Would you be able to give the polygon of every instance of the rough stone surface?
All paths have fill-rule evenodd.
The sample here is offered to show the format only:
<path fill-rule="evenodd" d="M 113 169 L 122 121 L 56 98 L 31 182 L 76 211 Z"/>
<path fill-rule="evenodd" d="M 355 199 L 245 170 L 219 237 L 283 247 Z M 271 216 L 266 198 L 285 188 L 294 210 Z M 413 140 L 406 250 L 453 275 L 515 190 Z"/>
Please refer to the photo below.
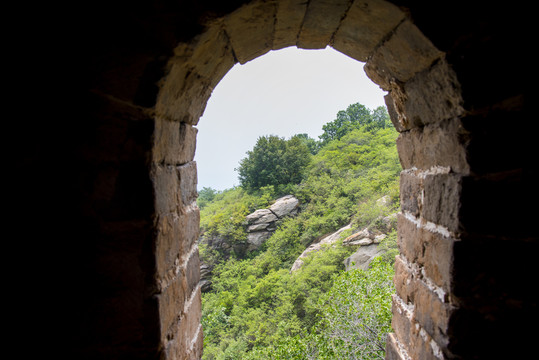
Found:
<path fill-rule="evenodd" d="M 288 195 L 283 197 L 276 200 L 275 203 L 270 206 L 269 210 L 279 218 L 283 218 L 283 217 L 291 215 L 295 215 L 298 209 L 299 205 L 299 200 L 292 195 Z"/>
<path fill-rule="evenodd" d="M 278 199 L 267 209 L 259 209 L 250 214 L 246 217 L 247 233 L 247 246 L 246 251 L 252 251 L 258 249 L 273 233 L 277 227 L 277 221 L 287 216 L 292 216 L 297 213 L 299 206 L 299 200 L 291 195 L 287 195 Z"/>
<path fill-rule="evenodd" d="M 344 264 L 347 271 L 353 269 L 359 269 L 366 270 L 373 259 L 377 256 L 383 253 L 383 250 L 379 249 L 378 245 L 372 242 L 367 244 L 361 244 L 360 248 L 353 254 L 344 260 Z"/>
<path fill-rule="evenodd" d="M 290 271 L 294 272 L 298 270 L 302 267 L 303 263 L 303 259 L 307 257 L 311 253 L 322 250 L 324 246 L 329 246 L 334 243 L 340 239 L 342 233 L 347 230 L 351 229 L 351 225 L 347 225 L 341 228 L 335 232 L 323 238 L 318 242 L 310 245 L 296 260 L 292 266 Z"/>
<path fill-rule="evenodd" d="M 378 44 L 403 20 L 405 15 L 397 7 L 380 0 L 369 0 L 365 1 L 354 1 L 351 6 L 335 34 L 332 46 L 337 50 L 344 53 L 358 61 L 365 62 Z"/>
<path fill-rule="evenodd" d="M 60 340 L 70 345 L 71 358 L 199 359 L 203 350 L 198 290 L 182 289 L 177 276 L 193 259 L 196 249 L 189 245 L 196 231 L 197 213 L 191 205 L 183 206 L 176 167 L 193 161 L 195 127 L 214 86 L 231 65 L 291 43 L 298 34 L 296 30 L 305 6 L 313 8 L 330 2 L 230 1 L 182 2 L 145 1 L 143 5 L 108 4 L 106 13 L 90 6 L 85 14 L 95 25 L 84 42 L 86 55 L 63 58 L 78 59 L 70 74 L 80 85 L 62 93 L 60 113 L 69 115 L 68 121 L 44 122 L 40 114 L 27 115 L 28 111 L 46 109 L 50 104 L 28 107 L 9 133 L 20 137 L 14 171 L 17 188 L 9 191 L 20 196 L 9 211 L 19 216 L 17 227 L 33 232 L 24 238 L 40 240 L 49 227 L 56 243 L 78 257 L 67 256 L 61 251 L 50 251 L 57 257 L 39 256 L 67 271 L 52 275 L 70 285 L 60 311 L 55 313 L 55 320 L 65 311 L 66 327 Z M 350 57 L 365 57 L 360 41 L 371 42 L 375 32 L 354 29 L 372 22 L 385 34 L 387 23 L 367 18 L 399 9 L 405 19 L 373 46 L 364 69 L 379 86 L 391 93 L 386 99 L 393 123 L 402 134 L 397 144 L 404 169 L 426 173 L 436 167 L 450 168 L 446 176 L 423 178 L 415 172 L 408 178 L 406 202 L 409 210 L 400 221 L 399 240 L 406 271 L 402 270 L 402 285 L 409 281 L 413 290 L 405 301 L 396 295 L 393 304 L 393 335 L 388 336 L 387 358 L 436 359 L 533 358 L 534 347 L 513 344 L 534 344 L 534 332 L 506 331 L 526 328 L 537 313 L 537 298 L 524 291 L 534 280 L 534 257 L 539 242 L 533 219 L 526 211 L 535 192 L 537 167 L 532 130 L 533 118 L 530 114 L 529 69 L 519 56 L 530 45 L 527 15 L 534 13 L 529 2 L 490 3 L 488 7 L 476 2 L 350 1 L 349 15 L 342 11 L 342 1 L 320 13 L 338 27 L 304 18 L 315 48 L 333 44 Z M 452 313 L 446 330 L 443 307 L 435 298 L 439 291 L 433 284 L 447 292 L 448 303 L 458 308 Z M 506 259 L 504 268 L 495 262 L 509 248 L 522 247 L 524 255 Z M 28 203 L 36 219 L 36 226 L 27 228 Z M 53 174 L 39 178 L 43 192 L 35 192 L 35 174 Z M 62 216 L 50 211 L 51 202 L 63 209 Z M 181 299 L 193 299 L 180 315 Z M 170 331 L 164 339 L 161 324 Z M 318 22 L 328 33 L 317 32 Z M 74 21 L 75 26 L 87 27 L 85 23 Z M 460 188 L 453 187 L 459 175 Z"/>
<path fill-rule="evenodd" d="M 429 67 L 438 59 L 442 56 L 441 52 L 433 46 L 431 42 L 409 21 L 403 21 L 398 27 L 391 37 L 376 50 L 365 66 L 365 70 L 368 76 L 385 90 L 390 90 L 395 80 L 399 82 L 405 82 L 410 79 L 419 72 Z"/>
<path fill-rule="evenodd" d="M 397 140 L 397 146 L 402 167 L 406 169 L 416 168 L 426 170 L 436 166 L 450 167 L 455 173 L 466 174 L 470 171 L 468 163 L 466 160 L 466 149 L 468 137 L 468 133 L 461 125 L 460 121 L 456 119 L 451 120 L 429 125 L 401 133 Z"/>
<path fill-rule="evenodd" d="M 394 102 L 394 107 L 397 112 L 397 117 L 393 122 L 399 131 L 454 118 L 464 115 L 463 101 L 458 81 L 455 74 L 449 67 L 446 61 L 442 59 L 438 61 L 431 67 L 418 73 L 411 79 L 401 86 L 394 83 L 390 91 L 390 95 Z"/>
<path fill-rule="evenodd" d="M 298 48 L 311 49 L 324 49 L 330 42 L 341 21 L 350 5 L 349 0 L 313 0 L 308 2 L 308 5 L 299 36 L 297 44 Z"/>
<path fill-rule="evenodd" d="M 307 2 L 303 0 L 284 0 L 278 2 L 278 5 L 275 24 L 275 30 L 273 42 L 273 50 L 277 50 L 283 48 L 296 45 L 298 36 L 302 25 L 307 7 Z"/>
<path fill-rule="evenodd" d="M 273 47 L 273 37 L 275 22 L 275 16 L 277 9 L 277 5 L 276 1 L 258 1 L 251 5 L 242 7 L 225 19 L 225 28 L 230 40 L 235 55 L 240 64 L 244 64 L 253 59 L 270 51 Z"/>

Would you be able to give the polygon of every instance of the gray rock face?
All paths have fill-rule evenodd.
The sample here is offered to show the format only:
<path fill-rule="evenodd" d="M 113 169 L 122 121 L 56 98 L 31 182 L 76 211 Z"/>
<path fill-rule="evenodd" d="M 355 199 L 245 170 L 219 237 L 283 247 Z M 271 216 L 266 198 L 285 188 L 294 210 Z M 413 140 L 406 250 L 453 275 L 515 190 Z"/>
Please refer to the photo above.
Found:
<path fill-rule="evenodd" d="M 292 266 L 290 272 L 294 272 L 298 270 L 302 267 L 303 263 L 303 259 L 311 253 L 316 251 L 320 251 L 325 244 L 332 244 L 336 242 L 340 237 L 341 233 L 351 228 L 351 225 L 346 225 L 348 226 L 343 227 L 335 232 L 325 237 L 318 242 L 310 245 L 296 260 Z"/>
<path fill-rule="evenodd" d="M 344 260 L 344 264 L 347 271 L 351 269 L 359 269 L 366 270 L 373 259 L 377 256 L 383 253 L 383 250 L 379 249 L 378 244 L 373 243 L 361 246 L 354 254 Z"/>
<path fill-rule="evenodd" d="M 287 195 L 278 199 L 268 209 L 259 209 L 250 214 L 246 217 L 247 245 L 247 251 L 252 251 L 258 249 L 273 233 L 277 227 L 277 221 L 285 217 L 294 215 L 297 213 L 299 206 L 299 200 L 291 195 Z"/>
<path fill-rule="evenodd" d="M 288 195 L 281 198 L 277 199 L 275 203 L 270 206 L 269 210 L 279 218 L 282 218 L 289 215 L 293 215 L 296 213 L 299 206 L 299 200 L 292 195 Z"/>

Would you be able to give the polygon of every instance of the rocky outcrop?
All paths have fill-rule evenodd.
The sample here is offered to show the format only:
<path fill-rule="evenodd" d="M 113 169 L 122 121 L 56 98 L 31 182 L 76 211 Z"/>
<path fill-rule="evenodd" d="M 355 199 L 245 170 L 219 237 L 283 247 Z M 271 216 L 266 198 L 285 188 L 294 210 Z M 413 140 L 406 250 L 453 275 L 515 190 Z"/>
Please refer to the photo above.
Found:
<path fill-rule="evenodd" d="M 377 229 L 365 228 L 349 236 L 343 240 L 343 245 L 348 246 L 359 246 L 356 252 L 344 260 L 344 264 L 347 271 L 351 269 L 361 269 L 366 270 L 373 259 L 385 252 L 378 246 L 387 235 L 385 235 L 395 228 L 396 213 L 383 218 L 379 220 L 379 224 Z"/>
<path fill-rule="evenodd" d="M 287 195 L 278 199 L 269 207 L 265 209 L 259 209 L 245 217 L 245 229 L 247 233 L 247 242 L 234 242 L 221 235 L 209 235 L 202 233 L 198 242 L 207 245 L 209 249 L 216 250 L 220 255 L 221 260 L 227 259 L 232 251 L 241 256 L 250 251 L 257 250 L 273 233 L 277 228 L 279 221 L 288 216 L 296 215 L 299 210 L 299 200 L 291 195 Z M 213 266 L 206 263 L 201 258 L 200 267 L 200 278 L 201 290 L 206 293 L 211 287 L 211 281 Z"/>
<path fill-rule="evenodd" d="M 248 215 L 246 218 L 247 244 L 246 251 L 252 251 L 258 249 L 273 233 L 277 227 L 277 222 L 285 217 L 297 214 L 299 207 L 299 200 L 291 195 L 287 195 L 278 199 L 268 209 L 260 209 Z"/>
<path fill-rule="evenodd" d="M 344 260 L 344 263 L 346 271 L 353 269 L 359 269 L 366 270 L 371 262 L 376 256 L 380 255 L 385 252 L 381 249 L 380 249 L 377 243 L 373 243 L 371 244 L 362 246 L 353 254 Z"/>
<path fill-rule="evenodd" d="M 365 228 L 357 230 L 343 240 L 343 246 L 354 246 L 359 247 L 356 252 L 343 261 L 347 271 L 355 268 L 366 269 L 374 257 L 383 253 L 383 250 L 378 247 L 380 243 L 395 226 L 396 213 L 380 219 L 378 229 Z M 292 266 L 290 272 L 294 272 L 300 269 L 304 263 L 303 259 L 312 253 L 323 249 L 325 245 L 330 245 L 336 243 L 341 237 L 344 232 L 353 228 L 352 224 L 348 224 L 335 232 L 322 238 L 319 242 L 310 245 L 296 260 Z"/>
<path fill-rule="evenodd" d="M 292 266 L 290 272 L 294 272 L 298 270 L 302 267 L 304 262 L 303 259 L 313 252 L 320 251 L 324 245 L 330 245 L 336 242 L 340 238 L 342 233 L 347 230 L 351 229 L 351 224 L 350 224 L 323 238 L 318 242 L 310 245 L 296 260 Z"/>

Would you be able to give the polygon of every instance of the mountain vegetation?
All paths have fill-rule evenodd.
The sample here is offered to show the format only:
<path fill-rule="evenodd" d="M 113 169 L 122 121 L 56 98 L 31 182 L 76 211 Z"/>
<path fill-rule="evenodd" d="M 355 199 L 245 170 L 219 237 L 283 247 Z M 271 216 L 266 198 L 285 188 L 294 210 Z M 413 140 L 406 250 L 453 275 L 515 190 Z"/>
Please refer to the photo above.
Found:
<path fill-rule="evenodd" d="M 241 186 L 222 191 L 205 188 L 199 192 L 198 204 L 201 210 L 201 238 L 217 238 L 226 243 L 227 247 L 217 247 L 200 240 L 199 247 L 202 261 L 211 268 L 211 287 L 203 293 L 202 323 L 204 334 L 204 360 L 247 359 L 379 359 L 384 358 L 385 336 L 390 331 L 393 266 L 396 244 L 396 232 L 391 232 L 379 245 L 387 250 L 383 256 L 373 260 L 367 270 L 345 270 L 343 262 L 355 249 L 341 242 L 350 232 L 343 232 L 342 239 L 304 258 L 302 268 L 291 273 L 291 266 L 307 247 L 348 224 L 354 229 L 378 226 L 380 219 L 397 211 L 399 207 L 399 192 L 398 177 L 401 170 L 395 145 L 397 133 L 390 123 L 385 107 L 370 110 L 360 104 L 354 104 L 337 114 L 337 118 L 323 127 L 323 133 L 317 141 L 302 133 L 287 139 L 271 135 L 260 137 L 254 147 L 240 163 L 238 169 Z M 300 210 L 297 215 L 280 219 L 274 233 L 255 251 L 237 251 L 246 240 L 245 217 L 255 210 L 268 207 L 276 198 L 292 193 L 300 202 Z M 382 203 L 377 200 L 383 197 L 390 200 Z"/>

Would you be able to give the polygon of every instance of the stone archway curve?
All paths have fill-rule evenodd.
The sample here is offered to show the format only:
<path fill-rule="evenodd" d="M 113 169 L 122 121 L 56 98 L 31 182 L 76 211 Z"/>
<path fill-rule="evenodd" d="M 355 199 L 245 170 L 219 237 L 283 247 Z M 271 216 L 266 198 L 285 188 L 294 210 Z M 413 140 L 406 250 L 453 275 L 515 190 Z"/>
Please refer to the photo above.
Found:
<path fill-rule="evenodd" d="M 329 46 L 359 61 L 366 62 L 365 71 L 372 80 L 388 93 L 386 101 L 391 118 L 400 134 L 397 144 L 403 170 L 401 181 L 402 214 L 399 219 L 399 237 L 401 253 L 396 264 L 397 295 L 394 300 L 394 333 L 388 338 L 388 357 L 403 358 L 425 354 L 439 356 L 450 354 L 448 324 L 455 307 L 451 299 L 451 246 L 459 237 L 455 212 L 459 210 L 454 196 L 440 197 L 430 184 L 440 183 L 453 190 L 461 177 L 469 173 L 459 120 L 464 113 L 460 87 L 442 52 L 435 47 L 397 6 L 383 0 L 332 1 L 258 0 L 245 5 L 228 15 L 209 22 L 204 32 L 191 42 L 179 44 L 168 66 L 168 72 L 161 82 L 155 112 L 155 123 L 151 170 L 155 193 L 156 229 L 156 278 L 160 325 L 160 346 L 165 358 L 199 358 L 202 350 L 202 331 L 200 323 L 200 296 L 197 240 L 199 217 L 196 201 L 196 165 L 193 161 L 196 144 L 196 126 L 214 87 L 236 63 L 245 63 L 270 51 L 292 46 L 307 49 L 317 49 Z M 430 245 L 421 242 L 423 238 L 434 238 Z"/>

